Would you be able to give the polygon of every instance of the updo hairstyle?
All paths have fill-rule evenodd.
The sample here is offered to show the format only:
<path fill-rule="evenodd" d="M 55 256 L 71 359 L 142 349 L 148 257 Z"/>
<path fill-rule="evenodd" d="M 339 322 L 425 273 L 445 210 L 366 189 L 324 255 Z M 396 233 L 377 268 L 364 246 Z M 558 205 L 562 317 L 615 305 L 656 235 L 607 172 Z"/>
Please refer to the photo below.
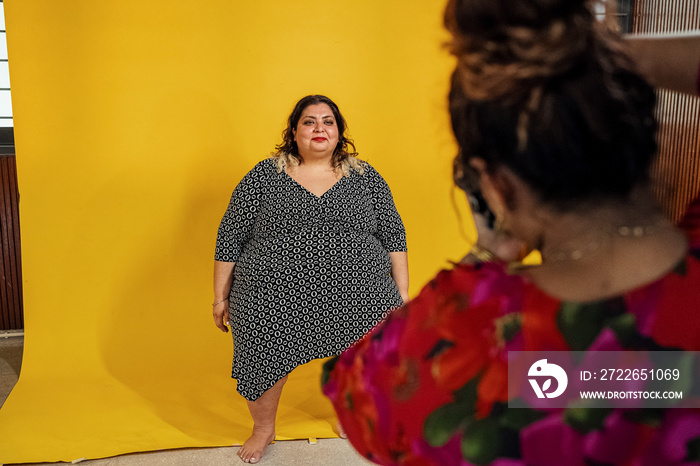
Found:
<path fill-rule="evenodd" d="M 539 194 L 542 201 L 558 209 L 567 209 L 595 199 L 624 198 L 637 186 L 648 180 L 648 169 L 656 151 L 654 110 L 655 96 L 653 89 L 639 76 L 625 53 L 621 37 L 602 22 L 595 19 L 592 2 L 580 0 L 450 0 L 445 15 L 445 25 L 452 35 L 451 50 L 458 60 L 452 76 L 449 103 L 452 125 L 460 150 L 454 166 L 462 173 L 457 184 L 468 192 L 478 192 L 478 179 L 468 160 L 477 157 L 483 159 L 490 173 L 503 166 L 509 168 Z"/>

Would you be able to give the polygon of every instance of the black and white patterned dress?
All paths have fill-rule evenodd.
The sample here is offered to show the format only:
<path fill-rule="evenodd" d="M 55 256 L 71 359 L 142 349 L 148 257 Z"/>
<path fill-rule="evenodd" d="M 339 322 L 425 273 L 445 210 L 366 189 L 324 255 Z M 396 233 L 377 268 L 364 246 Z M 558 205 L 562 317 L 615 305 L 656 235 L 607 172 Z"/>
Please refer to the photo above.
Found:
<path fill-rule="evenodd" d="M 234 348 L 232 377 L 238 380 L 237 391 L 252 402 L 296 367 L 312 360 L 339 354 L 373 327 L 392 309 L 403 304 L 398 289 L 390 275 L 391 263 L 388 251 L 406 251 L 405 230 L 386 181 L 368 163 L 362 176 L 354 170 L 319 197 L 306 190 L 284 171 L 278 173 L 275 158 L 269 158 L 258 163 L 241 181 L 235 189 L 218 231 L 215 260 L 235 262 L 229 309 Z"/>

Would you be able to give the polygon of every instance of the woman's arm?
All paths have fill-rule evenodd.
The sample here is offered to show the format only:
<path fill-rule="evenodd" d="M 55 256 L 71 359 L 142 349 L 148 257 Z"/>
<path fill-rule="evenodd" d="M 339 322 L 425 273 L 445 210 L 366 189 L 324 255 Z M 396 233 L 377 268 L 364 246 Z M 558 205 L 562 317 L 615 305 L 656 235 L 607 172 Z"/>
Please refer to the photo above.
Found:
<path fill-rule="evenodd" d="M 390 260 L 391 258 L 392 269 L 391 273 L 392 277 L 396 283 L 400 294 L 404 303 L 407 303 L 409 299 L 408 292 L 409 280 L 408 269 L 407 252 L 403 251 L 397 251 L 395 252 L 389 252 Z"/>
<path fill-rule="evenodd" d="M 234 267 L 245 245 L 254 234 L 254 226 L 259 210 L 260 202 L 255 202 L 260 198 L 260 193 L 256 186 L 265 185 L 265 171 L 269 166 L 270 161 L 264 161 L 259 163 L 247 173 L 235 188 L 226 211 L 219 226 L 215 248 L 213 316 L 217 327 L 224 332 L 227 332 L 229 300 L 228 299 L 233 281 L 233 273 Z"/>
<path fill-rule="evenodd" d="M 228 299 L 233 280 L 233 270 L 236 262 L 231 262 L 215 261 L 214 270 L 214 296 L 213 315 L 216 326 L 224 332 L 228 332 L 227 323 L 228 325 L 228 315 L 229 303 Z"/>
<path fill-rule="evenodd" d="M 632 35 L 626 36 L 630 49 L 631 55 L 638 65 L 641 73 L 655 86 L 693 95 L 698 95 L 698 77 L 700 62 L 700 33 L 694 31 L 693 33 L 655 36 L 649 35 Z"/>

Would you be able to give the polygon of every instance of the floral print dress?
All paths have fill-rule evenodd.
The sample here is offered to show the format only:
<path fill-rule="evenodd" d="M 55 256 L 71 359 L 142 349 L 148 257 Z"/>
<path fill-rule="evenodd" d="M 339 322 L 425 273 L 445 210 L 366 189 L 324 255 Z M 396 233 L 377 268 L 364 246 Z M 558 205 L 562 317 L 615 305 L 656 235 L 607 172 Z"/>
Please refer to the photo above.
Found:
<path fill-rule="evenodd" d="M 507 357 L 509 351 L 570 351 L 673 350 L 700 351 L 700 203 L 695 201 L 680 226 L 688 233 L 690 248 L 686 257 L 673 271 L 654 282 L 611 299 L 584 303 L 564 302 L 551 297 L 520 276 L 510 275 L 501 264 L 458 265 L 437 275 L 414 300 L 390 315 L 384 322 L 338 358 L 327 363 L 323 392 L 330 398 L 353 446 L 368 459 L 382 465 L 494 465 L 501 466 L 622 465 L 655 466 L 700 464 L 700 380 L 695 381 L 684 408 L 662 409 L 611 409 L 571 407 L 558 409 L 508 408 Z"/>

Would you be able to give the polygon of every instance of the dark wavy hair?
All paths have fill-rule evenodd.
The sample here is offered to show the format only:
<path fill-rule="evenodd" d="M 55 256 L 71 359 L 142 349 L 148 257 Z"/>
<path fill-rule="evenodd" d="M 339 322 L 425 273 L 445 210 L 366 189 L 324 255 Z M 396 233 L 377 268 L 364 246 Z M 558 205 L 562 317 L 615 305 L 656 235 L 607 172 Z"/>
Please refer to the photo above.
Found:
<path fill-rule="evenodd" d="M 275 147 L 275 155 L 279 156 L 284 155 L 292 156 L 300 163 L 302 159 L 298 151 L 298 147 L 294 139 L 294 133 L 303 112 L 309 105 L 326 104 L 330 107 L 336 121 L 338 129 L 339 139 L 332 157 L 332 164 L 334 168 L 341 168 L 342 165 L 348 158 L 357 156 L 356 149 L 352 140 L 348 138 L 346 132 L 347 124 L 338 107 L 331 99 L 323 95 L 307 95 L 298 101 L 288 118 L 287 126 L 282 133 L 283 142 Z"/>
<path fill-rule="evenodd" d="M 494 171 L 500 166 L 508 167 L 554 208 L 565 209 L 596 199 L 624 198 L 636 187 L 648 181 L 649 166 L 656 152 L 654 107 L 655 99 L 654 89 L 636 73 L 620 36 L 594 17 L 590 2 L 582 0 L 450 0 L 445 15 L 445 25 L 452 35 L 451 52 L 457 57 L 457 65 L 452 75 L 449 102 L 452 126 L 460 151 L 455 162 L 456 183 L 464 190 L 478 194 L 478 180 L 468 161 L 477 157 L 484 160 L 488 171 Z"/>

